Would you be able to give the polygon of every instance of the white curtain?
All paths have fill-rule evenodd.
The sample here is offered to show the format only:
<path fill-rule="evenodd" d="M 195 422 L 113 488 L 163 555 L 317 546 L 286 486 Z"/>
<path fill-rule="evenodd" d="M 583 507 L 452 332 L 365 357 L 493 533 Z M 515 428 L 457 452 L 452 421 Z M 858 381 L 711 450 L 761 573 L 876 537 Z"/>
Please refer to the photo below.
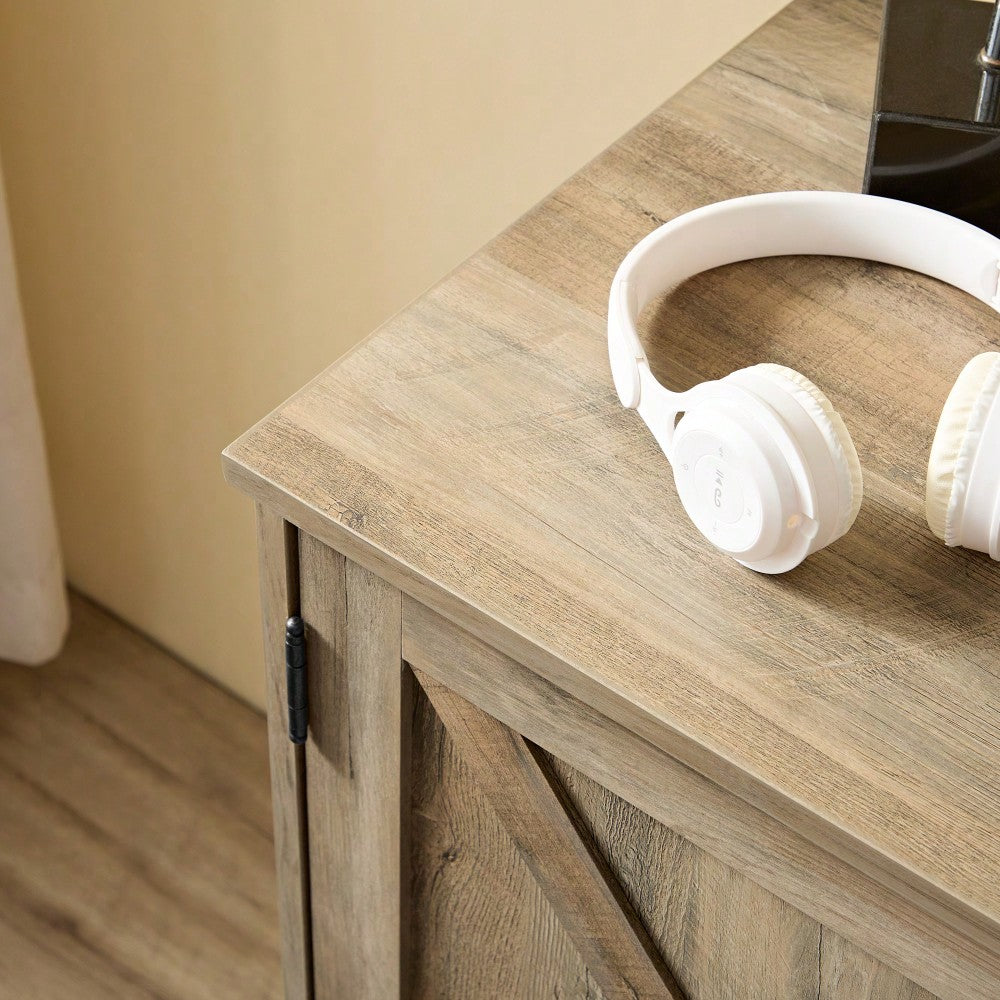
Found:
<path fill-rule="evenodd" d="M 60 649 L 66 631 L 68 616 L 61 560 L 56 533 L 41 426 L 30 368 L 18 295 L 3 183 L 0 173 L 0 659 L 37 665 L 53 657 Z"/>

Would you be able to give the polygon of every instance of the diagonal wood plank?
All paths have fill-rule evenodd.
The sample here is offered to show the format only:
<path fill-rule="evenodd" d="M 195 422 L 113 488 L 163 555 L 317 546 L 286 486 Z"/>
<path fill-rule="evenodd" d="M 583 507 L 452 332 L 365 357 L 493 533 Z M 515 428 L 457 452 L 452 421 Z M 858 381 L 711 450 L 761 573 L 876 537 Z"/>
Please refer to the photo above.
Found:
<path fill-rule="evenodd" d="M 608 1000 L 622 998 L 666 997 L 683 1000 L 681 992 L 602 856 L 593 848 L 573 807 L 545 758 L 534 745 L 424 673 L 413 671 L 482 791 L 488 799 Z"/>
<path fill-rule="evenodd" d="M 493 809 L 425 694 L 415 682 L 412 777 L 412 808 L 413 836 L 411 840 L 413 963 L 411 1000 L 496 1000 L 501 997 L 522 1000 L 604 1000 L 604 996 L 574 943 Z M 814 993 L 794 1000 L 817 1000 Z"/>

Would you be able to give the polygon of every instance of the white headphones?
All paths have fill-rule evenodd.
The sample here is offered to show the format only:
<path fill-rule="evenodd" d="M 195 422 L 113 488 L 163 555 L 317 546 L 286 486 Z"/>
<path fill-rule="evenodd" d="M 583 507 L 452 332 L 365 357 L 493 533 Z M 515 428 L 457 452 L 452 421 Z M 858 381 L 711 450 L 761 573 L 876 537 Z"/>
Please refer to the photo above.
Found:
<path fill-rule="evenodd" d="M 849 531 L 863 501 L 861 468 L 851 435 L 825 395 L 802 374 L 776 364 L 759 364 L 677 394 L 664 388 L 652 375 L 635 327 L 640 313 L 650 302 L 699 272 L 737 261 L 779 255 L 830 255 L 869 259 L 921 272 L 960 288 L 1000 312 L 1000 239 L 952 217 L 909 203 L 859 194 L 827 192 L 793 192 L 756 195 L 718 203 L 682 215 L 649 234 L 624 258 L 611 287 L 608 325 L 610 363 L 615 386 L 624 407 L 637 409 L 671 464 L 680 499 L 691 520 L 713 545 L 756 572 L 783 573 Z M 959 545 L 1000 557 L 1000 353 L 993 351 L 973 358 L 961 372 L 945 403 L 931 449 L 926 485 L 926 517 L 931 530 L 949 546 Z"/>

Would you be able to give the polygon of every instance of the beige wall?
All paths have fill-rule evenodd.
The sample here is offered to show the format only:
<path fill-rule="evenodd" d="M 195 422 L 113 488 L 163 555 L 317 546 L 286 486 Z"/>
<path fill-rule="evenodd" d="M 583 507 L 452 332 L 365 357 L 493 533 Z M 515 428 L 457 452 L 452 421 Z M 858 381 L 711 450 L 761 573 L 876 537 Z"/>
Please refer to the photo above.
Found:
<path fill-rule="evenodd" d="M 390 314 L 428 286 L 783 5 L 781 0 L 603 0 L 325 3 L 291 0 L 0 0 L 0 138 L 29 336 L 48 437 L 58 514 L 70 577 L 75 585 L 250 700 L 262 701 L 251 505 L 222 483 L 220 448 Z"/>

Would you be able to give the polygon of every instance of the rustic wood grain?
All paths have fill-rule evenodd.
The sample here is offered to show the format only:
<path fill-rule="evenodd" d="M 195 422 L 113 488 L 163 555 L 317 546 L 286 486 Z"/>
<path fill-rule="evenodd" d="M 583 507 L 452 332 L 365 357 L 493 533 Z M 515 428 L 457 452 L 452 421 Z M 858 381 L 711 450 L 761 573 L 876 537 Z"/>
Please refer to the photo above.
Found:
<path fill-rule="evenodd" d="M 662 951 L 677 969 L 690 1000 L 738 997 L 743 1000 L 933 1000 L 933 996 L 766 891 L 562 761 L 552 758 L 550 765 Z M 499 782 L 468 762 L 480 753 L 469 744 L 484 737 L 477 721 L 459 749 L 450 736 L 463 726 L 443 686 L 415 670 L 424 691 L 453 718 L 445 731 L 422 693 L 414 727 L 415 893 L 418 951 L 415 997 L 590 997 L 588 971 L 567 960 L 565 939 L 551 926 L 554 910 L 532 896 L 521 850 L 513 855 L 506 823 L 498 823 L 495 789 L 484 796 L 483 785 Z M 482 740 L 483 754 L 495 755 L 496 741 L 488 735 Z M 590 739 L 585 729 L 576 733 L 582 742 Z M 508 773 L 499 761 L 498 775 Z"/>
<path fill-rule="evenodd" d="M 418 685 L 413 733 L 413 1000 L 516 998 L 520 1000 L 604 1000 L 600 989 L 589 974 L 575 946 L 473 778 Z"/>
<path fill-rule="evenodd" d="M 769 189 L 823 187 L 857 189 L 860 182 L 881 6 L 875 0 L 798 0 L 458 270 L 226 450 L 227 475 L 313 534 L 599 713 L 691 768 L 912 909 L 912 930 L 878 945 L 923 968 L 942 954 L 944 986 L 957 989 L 963 967 L 976 971 L 968 988 L 983 990 L 1000 958 L 1000 707 L 997 646 L 1000 573 L 986 556 L 939 545 L 923 522 L 923 475 L 938 414 L 951 384 L 968 357 L 999 344 L 994 312 L 932 279 L 864 262 L 827 259 L 773 260 L 735 265 L 694 278 L 643 319 L 643 335 L 653 370 L 675 388 L 762 360 L 791 364 L 823 387 L 851 427 L 865 470 L 866 501 L 853 531 L 785 577 L 758 576 L 713 553 L 689 523 L 675 495 L 666 463 L 636 415 L 620 410 L 610 383 L 605 346 L 605 296 L 624 252 L 660 221 L 719 198 Z M 910 956 L 914 934 L 927 936 L 929 960 Z"/>
<path fill-rule="evenodd" d="M 400 655 L 400 594 L 396 589 L 306 535 L 300 538 L 301 603 L 307 629 L 310 730 L 305 749 L 312 919 L 314 984 L 317 1000 L 338 1000 L 342 997 L 381 1000 L 405 996 L 408 983 L 409 871 L 409 729 L 412 719 L 411 676 Z"/>
<path fill-rule="evenodd" d="M 616 406 L 605 358 L 604 309 L 610 279 L 624 252 L 660 219 L 723 196 L 765 188 L 858 185 L 848 163 L 823 159 L 830 132 L 860 154 L 864 105 L 876 48 L 877 4 L 798 1 L 458 271 L 228 449 L 229 474 L 246 489 L 284 505 L 288 516 L 565 689 L 885 884 L 905 887 L 933 919 L 948 919 L 978 941 L 1000 940 L 1000 861 L 993 835 L 1000 819 L 996 637 L 997 571 L 987 558 L 938 545 L 922 522 L 923 471 L 937 413 L 955 374 L 970 355 L 997 345 L 995 315 L 971 299 L 928 279 L 864 263 L 832 260 L 772 261 L 725 268 L 692 281 L 645 322 L 653 368 L 676 385 L 764 359 L 794 364 L 824 387 L 853 428 L 866 470 L 866 502 L 853 532 L 785 577 L 756 576 L 711 552 L 683 515 L 662 456 L 635 417 Z M 850 52 L 846 68 L 823 72 L 842 50 Z"/>
<path fill-rule="evenodd" d="M 0 663 L 0 999 L 39 998 L 177 1000 L 278 1000 L 281 992 L 265 723 L 261 716 L 88 602 L 72 598 L 72 625 L 65 649 L 55 661 L 38 670 Z"/>
<path fill-rule="evenodd" d="M 479 789 L 490 804 L 608 1000 L 633 1000 L 637 997 L 685 999 L 605 861 L 583 834 L 571 802 L 564 796 L 547 759 L 519 735 L 426 674 L 414 674 L 449 733 Z"/>
<path fill-rule="evenodd" d="M 714 1000 L 728 996 L 745 1000 L 814 1000 L 818 996 L 820 925 L 562 762 L 552 758 L 553 767 L 589 829 L 671 967 L 676 970 L 685 994 L 692 1000 Z"/>
<path fill-rule="evenodd" d="M 947 925 L 930 921 L 910 899 L 890 892 L 882 885 L 711 782 L 594 710 L 415 602 L 404 597 L 403 618 L 403 651 L 408 661 L 626 801 L 714 857 L 820 923 L 861 944 L 865 950 L 948 1000 L 993 1000 L 1000 995 L 1000 964 L 991 950 L 976 945 Z M 683 987 L 687 985 L 683 962 L 677 969 Z"/>
<path fill-rule="evenodd" d="M 299 614 L 297 530 L 258 503 L 256 511 L 268 727 L 268 735 L 283 976 L 286 1000 L 308 1000 L 312 995 L 312 973 L 307 830 L 305 800 L 304 747 L 289 742 L 284 647 L 284 626 L 288 617 Z"/>
<path fill-rule="evenodd" d="M 818 1000 L 934 1000 L 933 995 L 873 958 L 862 949 L 834 933 L 826 930 L 823 935 L 820 961 L 821 983 Z"/>

